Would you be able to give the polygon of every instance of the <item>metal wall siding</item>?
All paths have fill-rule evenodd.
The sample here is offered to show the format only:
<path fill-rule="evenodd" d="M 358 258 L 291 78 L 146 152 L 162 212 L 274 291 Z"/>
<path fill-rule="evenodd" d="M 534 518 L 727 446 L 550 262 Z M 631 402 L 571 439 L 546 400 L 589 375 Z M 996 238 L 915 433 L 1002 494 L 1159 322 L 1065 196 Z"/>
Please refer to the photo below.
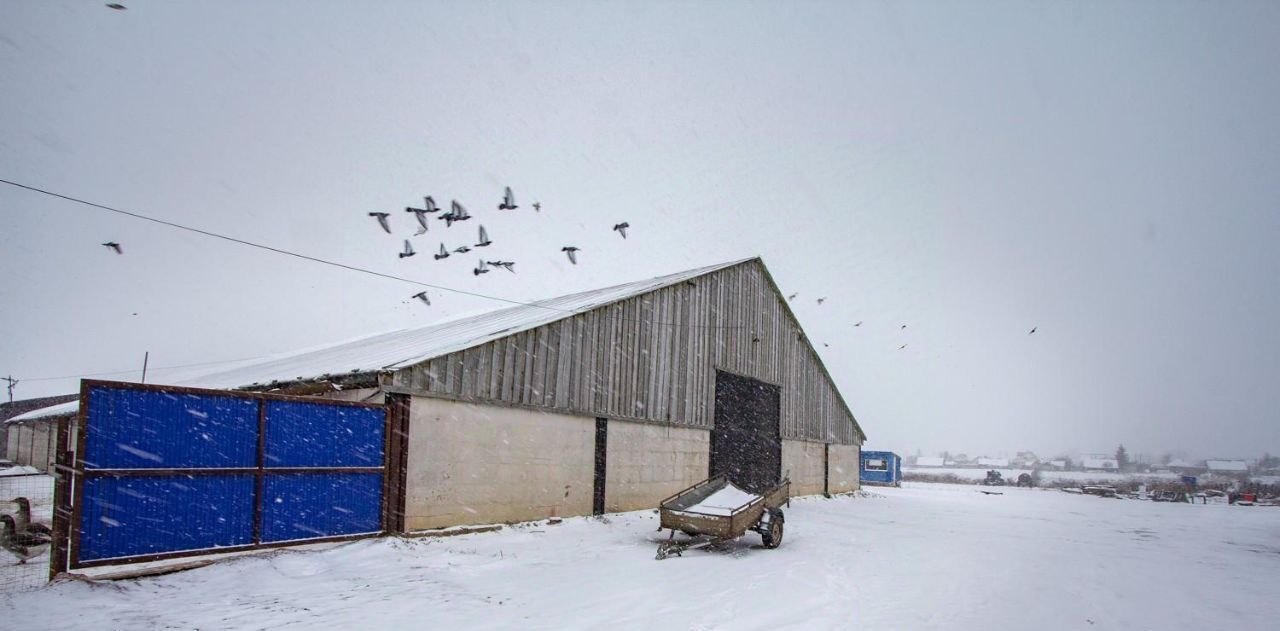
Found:
<path fill-rule="evenodd" d="M 710 428 L 713 422 L 715 371 L 719 369 L 782 386 L 781 432 L 784 438 L 855 444 L 859 438 L 851 415 L 846 411 L 816 354 L 790 316 L 784 298 L 776 294 L 760 262 L 751 261 L 482 345 L 400 371 L 393 376 L 393 384 L 469 400 L 545 407 L 580 414 Z M 437 369 L 438 361 L 450 372 L 443 381 L 419 374 Z"/>

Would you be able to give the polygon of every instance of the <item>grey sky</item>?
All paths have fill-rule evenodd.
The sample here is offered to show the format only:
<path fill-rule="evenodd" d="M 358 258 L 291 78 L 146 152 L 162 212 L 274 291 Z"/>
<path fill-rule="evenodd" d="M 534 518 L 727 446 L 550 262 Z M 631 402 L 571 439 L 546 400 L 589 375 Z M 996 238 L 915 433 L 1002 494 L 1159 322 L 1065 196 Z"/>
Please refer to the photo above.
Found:
<path fill-rule="evenodd" d="M 1273 3 L 841 3 L 679 4 L 242 2 L 182 3 L 136 0 L 120 13 L 92 1 L 0 3 L 0 177 L 229 234 L 462 289 L 517 299 L 546 297 L 760 253 L 785 292 L 800 292 L 793 306 L 876 448 L 969 451 L 1109 451 L 1122 441 L 1135 453 L 1182 449 L 1208 457 L 1279 452 L 1280 248 L 1280 5 Z M 0 185 L 0 372 L 28 378 L 133 369 L 146 349 L 161 366 L 258 356 L 427 322 L 502 304 L 435 292 L 430 310 L 410 300 L 414 287 L 240 248 Z M 502 258 L 518 261 L 518 274 L 471 275 L 474 258 L 395 257 L 412 219 L 399 210 L 426 195 L 466 203 L 479 221 L 414 240 L 421 251 L 474 238 L 475 223 L 485 223 Z M 26 381 L 17 387 L 22 398 L 71 391 L 75 380 Z M 497 216 L 502 185 L 514 186 L 522 210 Z M 396 236 L 384 235 L 365 213 L 392 210 Z M 580 266 L 570 267 L 558 249 L 582 246 Z M 626 242 L 609 229 L 622 219 L 633 225 Z M 126 255 L 115 256 L 97 244 L 122 242 Z"/>

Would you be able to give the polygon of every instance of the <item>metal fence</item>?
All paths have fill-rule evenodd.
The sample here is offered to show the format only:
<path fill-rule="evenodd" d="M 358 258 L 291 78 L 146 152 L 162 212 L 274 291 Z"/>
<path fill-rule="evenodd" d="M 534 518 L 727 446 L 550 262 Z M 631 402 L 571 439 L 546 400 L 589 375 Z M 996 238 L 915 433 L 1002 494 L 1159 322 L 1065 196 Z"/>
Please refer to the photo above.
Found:
<path fill-rule="evenodd" d="M 35 524 L 49 526 L 52 519 L 54 488 L 54 477 L 45 474 L 15 473 L 0 470 L 0 512 L 19 522 L 23 508 L 20 503 L 20 498 L 25 498 L 30 511 L 29 518 Z M 0 592 L 37 587 L 48 581 L 49 573 L 50 545 L 33 545 L 6 537 L 3 548 L 0 552 Z"/>

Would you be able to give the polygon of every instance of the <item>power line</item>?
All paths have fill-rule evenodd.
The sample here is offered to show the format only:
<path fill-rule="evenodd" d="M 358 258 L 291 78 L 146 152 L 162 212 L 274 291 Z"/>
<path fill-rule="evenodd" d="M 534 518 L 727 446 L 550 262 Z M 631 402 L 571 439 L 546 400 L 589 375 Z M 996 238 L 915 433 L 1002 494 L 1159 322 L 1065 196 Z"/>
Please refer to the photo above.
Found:
<path fill-rule="evenodd" d="M 525 302 L 464 290 L 432 284 L 312 256 L 261 244 L 230 236 L 136 213 L 93 202 L 79 198 L 0 178 L 0 182 L 19 188 L 130 217 L 243 245 L 305 260 L 357 272 L 425 287 L 517 305 L 533 307 L 575 315 L 581 312 L 537 303 Z M 742 329 L 748 327 L 741 325 L 719 325 L 685 324 L 670 322 L 658 322 L 621 316 L 617 320 L 647 323 L 658 326 L 725 329 Z"/>
<path fill-rule="evenodd" d="M 167 226 L 272 252 L 314 262 L 430 288 L 519 305 L 539 307 L 545 309 L 573 313 L 572 311 L 533 303 L 527 303 L 423 282 L 290 251 L 164 220 L 92 202 L 78 198 L 7 180 L 0 178 L 0 182 L 20 188 L 96 208 Z"/>

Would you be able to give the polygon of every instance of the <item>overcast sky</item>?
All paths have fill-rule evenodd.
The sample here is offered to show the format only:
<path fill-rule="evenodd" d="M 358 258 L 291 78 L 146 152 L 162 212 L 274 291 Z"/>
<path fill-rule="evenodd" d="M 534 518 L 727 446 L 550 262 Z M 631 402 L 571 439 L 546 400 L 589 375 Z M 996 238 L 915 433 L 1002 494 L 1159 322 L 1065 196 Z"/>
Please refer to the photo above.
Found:
<path fill-rule="evenodd" d="M 760 254 L 785 292 L 800 293 L 792 306 L 875 448 L 914 452 L 1112 451 L 1121 441 L 1134 452 L 1253 457 L 1280 450 L 1280 72 L 1280 3 L 586 3 L 126 2 L 128 11 L 111 11 L 98 1 L 0 1 L 0 177 L 227 234 L 460 289 L 525 301 Z M 145 350 L 159 367 L 256 357 L 499 307 L 502 303 L 433 291 L 431 309 L 411 301 L 415 287 L 245 248 L 0 185 L 0 374 L 19 377 L 18 398 L 73 392 L 76 380 L 42 378 L 137 369 Z M 479 221 L 414 240 L 423 251 L 487 225 L 496 257 L 517 261 L 518 274 L 471 275 L 474 257 L 397 259 L 412 217 L 400 211 L 426 194 L 466 204 Z M 514 187 L 522 209 L 499 216 L 495 208 L 505 184 Z M 395 236 L 383 234 L 365 213 L 391 210 Z M 571 243 L 583 249 L 576 268 L 559 251 Z M 623 219 L 633 226 L 625 243 L 609 228 Z M 157 370 L 147 381 L 177 379 L 182 372 Z M 123 257 L 98 244 L 120 241 Z"/>

